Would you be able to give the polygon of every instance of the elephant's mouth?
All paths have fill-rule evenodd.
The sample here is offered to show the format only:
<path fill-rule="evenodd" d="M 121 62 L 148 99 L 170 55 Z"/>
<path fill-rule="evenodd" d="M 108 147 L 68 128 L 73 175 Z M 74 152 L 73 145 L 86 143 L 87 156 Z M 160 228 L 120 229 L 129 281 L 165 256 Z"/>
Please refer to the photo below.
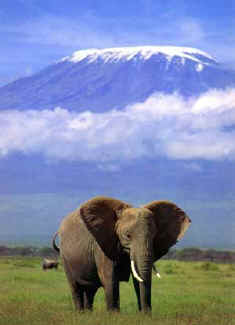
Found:
<path fill-rule="evenodd" d="M 123 252 L 128 254 L 129 256 L 130 254 L 130 247 L 126 246 L 122 246 L 122 248 Z"/>
<path fill-rule="evenodd" d="M 130 248 L 124 248 L 124 252 L 130 254 Z"/>

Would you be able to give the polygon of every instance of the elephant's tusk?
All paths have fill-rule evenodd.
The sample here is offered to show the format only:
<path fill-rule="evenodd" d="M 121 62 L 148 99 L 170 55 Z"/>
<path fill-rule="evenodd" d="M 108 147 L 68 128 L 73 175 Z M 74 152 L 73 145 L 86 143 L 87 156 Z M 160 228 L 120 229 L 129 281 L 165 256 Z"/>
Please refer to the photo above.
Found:
<path fill-rule="evenodd" d="M 138 274 L 135 268 L 135 265 L 133 260 L 131 260 L 131 268 L 133 275 L 139 282 L 143 282 L 143 280 Z"/>
<path fill-rule="evenodd" d="M 154 272 L 158 278 L 161 278 L 161 276 L 159 272 L 153 263 L 153 267 L 152 267 Z"/>

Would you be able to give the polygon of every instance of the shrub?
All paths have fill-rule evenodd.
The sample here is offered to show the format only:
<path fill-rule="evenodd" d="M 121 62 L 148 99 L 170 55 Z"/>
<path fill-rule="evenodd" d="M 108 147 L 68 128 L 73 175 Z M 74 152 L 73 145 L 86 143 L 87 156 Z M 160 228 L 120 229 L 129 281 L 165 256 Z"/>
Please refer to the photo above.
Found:
<path fill-rule="evenodd" d="M 205 271 L 219 271 L 219 266 L 216 264 L 212 262 L 205 262 L 200 266 L 200 270 L 201 269 Z"/>
<path fill-rule="evenodd" d="M 174 263 L 167 263 L 164 267 L 164 273 L 169 274 L 173 274 L 177 273 L 178 266 Z"/>

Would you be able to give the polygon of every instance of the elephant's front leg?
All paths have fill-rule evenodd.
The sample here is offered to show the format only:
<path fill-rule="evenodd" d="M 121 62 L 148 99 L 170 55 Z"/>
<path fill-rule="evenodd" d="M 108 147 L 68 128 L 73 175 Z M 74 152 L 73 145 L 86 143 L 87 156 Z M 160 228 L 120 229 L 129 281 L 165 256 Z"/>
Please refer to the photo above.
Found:
<path fill-rule="evenodd" d="M 105 295 L 107 310 L 111 310 L 118 311 L 120 310 L 120 304 L 119 285 L 119 281 L 115 279 L 111 279 L 111 282 L 109 279 L 104 286 Z"/>
<path fill-rule="evenodd" d="M 109 259 L 107 256 L 103 255 L 101 259 L 100 258 L 97 267 L 100 280 L 104 288 L 107 310 L 112 310 L 119 311 L 120 309 L 120 305 L 119 284 L 119 279 L 116 268 L 115 267 L 115 262 Z"/>

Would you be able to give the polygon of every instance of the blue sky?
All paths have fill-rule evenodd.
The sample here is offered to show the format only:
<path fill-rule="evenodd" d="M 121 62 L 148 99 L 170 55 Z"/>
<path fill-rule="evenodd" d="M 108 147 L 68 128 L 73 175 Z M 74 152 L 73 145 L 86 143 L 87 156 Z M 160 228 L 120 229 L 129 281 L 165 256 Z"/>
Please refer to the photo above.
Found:
<path fill-rule="evenodd" d="M 31 74 L 64 56 L 69 55 L 75 50 L 89 48 L 98 48 L 135 45 L 166 45 L 189 46 L 198 48 L 208 52 L 213 55 L 220 61 L 233 65 L 235 61 L 235 0 L 124 0 L 115 1 L 111 0 L 68 0 L 0 0 L 0 37 L 2 46 L 0 53 L 0 86 L 14 79 Z"/>

